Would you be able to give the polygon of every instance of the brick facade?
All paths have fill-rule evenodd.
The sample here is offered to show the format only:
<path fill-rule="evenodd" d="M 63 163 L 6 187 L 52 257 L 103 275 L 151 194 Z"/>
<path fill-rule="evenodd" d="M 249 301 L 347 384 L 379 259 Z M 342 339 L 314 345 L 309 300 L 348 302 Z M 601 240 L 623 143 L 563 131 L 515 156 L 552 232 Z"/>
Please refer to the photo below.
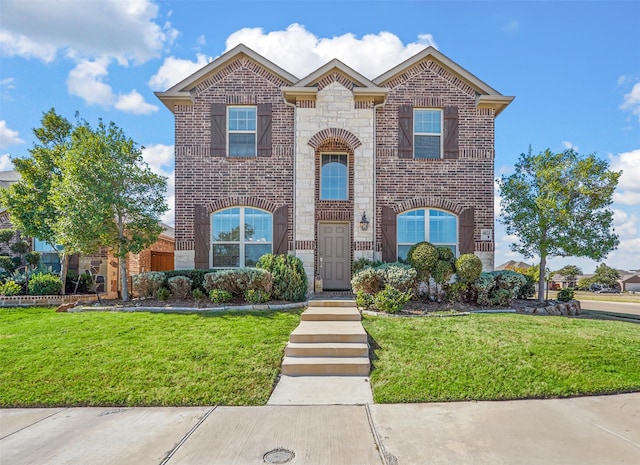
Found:
<path fill-rule="evenodd" d="M 301 258 L 311 282 L 318 271 L 318 223 L 324 221 L 337 221 L 350 223 L 351 258 L 380 258 L 384 253 L 385 216 L 393 222 L 398 214 L 415 208 L 428 207 L 444 210 L 458 216 L 460 249 L 480 255 L 486 270 L 493 268 L 494 241 L 481 239 L 482 230 L 493 232 L 494 120 L 513 98 L 503 96 L 431 47 L 372 81 L 334 59 L 301 81 L 241 44 L 172 88 L 157 95 L 175 115 L 176 210 L 176 268 L 207 265 L 202 251 L 210 250 L 210 214 L 221 209 L 236 206 L 250 206 L 274 213 L 286 211 L 285 249 Z M 260 109 L 267 104 L 271 115 L 271 148 L 255 157 L 229 158 L 213 132 L 218 123 L 212 120 L 223 105 L 254 105 Z M 442 159 L 414 159 L 401 152 L 399 130 L 402 108 L 443 108 L 444 123 L 453 136 L 443 132 L 444 151 Z M 321 153 L 339 153 L 348 155 L 348 201 L 324 201 L 319 198 Z M 358 224 L 364 211 L 371 227 L 363 232 Z"/>

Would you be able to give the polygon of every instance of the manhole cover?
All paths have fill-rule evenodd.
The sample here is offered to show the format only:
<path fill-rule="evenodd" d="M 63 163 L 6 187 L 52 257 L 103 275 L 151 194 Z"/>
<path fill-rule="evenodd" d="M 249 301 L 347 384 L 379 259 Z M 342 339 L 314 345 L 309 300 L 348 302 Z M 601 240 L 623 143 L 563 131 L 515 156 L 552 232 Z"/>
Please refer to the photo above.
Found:
<path fill-rule="evenodd" d="M 293 452 L 286 449 L 275 449 L 268 452 L 263 456 L 263 462 L 271 464 L 282 464 L 290 462 L 295 456 Z"/>

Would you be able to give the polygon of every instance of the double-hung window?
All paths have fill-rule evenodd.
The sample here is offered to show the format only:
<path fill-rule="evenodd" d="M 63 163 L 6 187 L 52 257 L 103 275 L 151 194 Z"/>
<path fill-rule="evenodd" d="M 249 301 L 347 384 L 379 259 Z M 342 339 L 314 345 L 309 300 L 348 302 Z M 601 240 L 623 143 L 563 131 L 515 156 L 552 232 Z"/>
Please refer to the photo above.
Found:
<path fill-rule="evenodd" d="M 256 134 L 257 124 L 257 110 L 255 106 L 229 106 L 227 109 L 228 125 L 228 135 L 227 139 L 228 143 L 228 148 L 227 152 L 230 157 L 255 157 L 257 150 L 257 138 Z"/>
<path fill-rule="evenodd" d="M 421 159 L 435 159 L 442 158 L 442 129 L 443 125 L 442 120 L 443 117 L 441 109 L 414 109 L 414 116 L 413 120 L 414 124 L 414 157 Z"/>
<path fill-rule="evenodd" d="M 399 260 L 406 261 L 408 252 L 411 246 L 419 242 L 426 241 L 438 246 L 449 247 L 457 257 L 458 253 L 458 218 L 454 215 L 441 210 L 431 209 L 416 209 L 397 216 L 397 239 L 398 247 L 397 252 Z"/>
<path fill-rule="evenodd" d="M 259 258 L 263 255 L 272 252 L 273 221 L 271 213 L 258 209 L 246 207 L 234 207 L 215 212 L 212 216 L 212 264 L 214 268 L 251 267 L 255 266 Z"/>

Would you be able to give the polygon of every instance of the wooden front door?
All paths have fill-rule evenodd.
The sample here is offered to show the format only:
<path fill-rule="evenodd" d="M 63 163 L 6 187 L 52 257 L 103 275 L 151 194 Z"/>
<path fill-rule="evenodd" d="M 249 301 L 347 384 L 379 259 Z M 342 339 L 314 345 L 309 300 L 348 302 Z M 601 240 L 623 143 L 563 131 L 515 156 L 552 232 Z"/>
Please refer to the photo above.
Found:
<path fill-rule="evenodd" d="M 350 244 L 350 223 L 319 223 L 319 259 L 318 264 L 321 276 L 323 280 L 323 288 L 326 290 L 346 290 L 350 289 L 350 284 L 351 272 L 350 267 L 351 263 Z"/>
<path fill-rule="evenodd" d="M 174 252 L 159 252 L 151 251 L 151 271 L 169 271 L 174 269 Z"/>

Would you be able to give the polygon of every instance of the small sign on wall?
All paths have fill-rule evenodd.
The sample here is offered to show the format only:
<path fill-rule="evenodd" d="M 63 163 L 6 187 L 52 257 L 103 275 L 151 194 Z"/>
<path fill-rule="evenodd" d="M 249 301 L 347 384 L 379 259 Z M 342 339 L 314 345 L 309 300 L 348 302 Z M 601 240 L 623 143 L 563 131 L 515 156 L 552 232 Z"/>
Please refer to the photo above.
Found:
<path fill-rule="evenodd" d="M 484 241 L 491 241 L 493 237 L 493 231 L 490 229 L 482 229 L 481 232 L 481 240 Z"/>

